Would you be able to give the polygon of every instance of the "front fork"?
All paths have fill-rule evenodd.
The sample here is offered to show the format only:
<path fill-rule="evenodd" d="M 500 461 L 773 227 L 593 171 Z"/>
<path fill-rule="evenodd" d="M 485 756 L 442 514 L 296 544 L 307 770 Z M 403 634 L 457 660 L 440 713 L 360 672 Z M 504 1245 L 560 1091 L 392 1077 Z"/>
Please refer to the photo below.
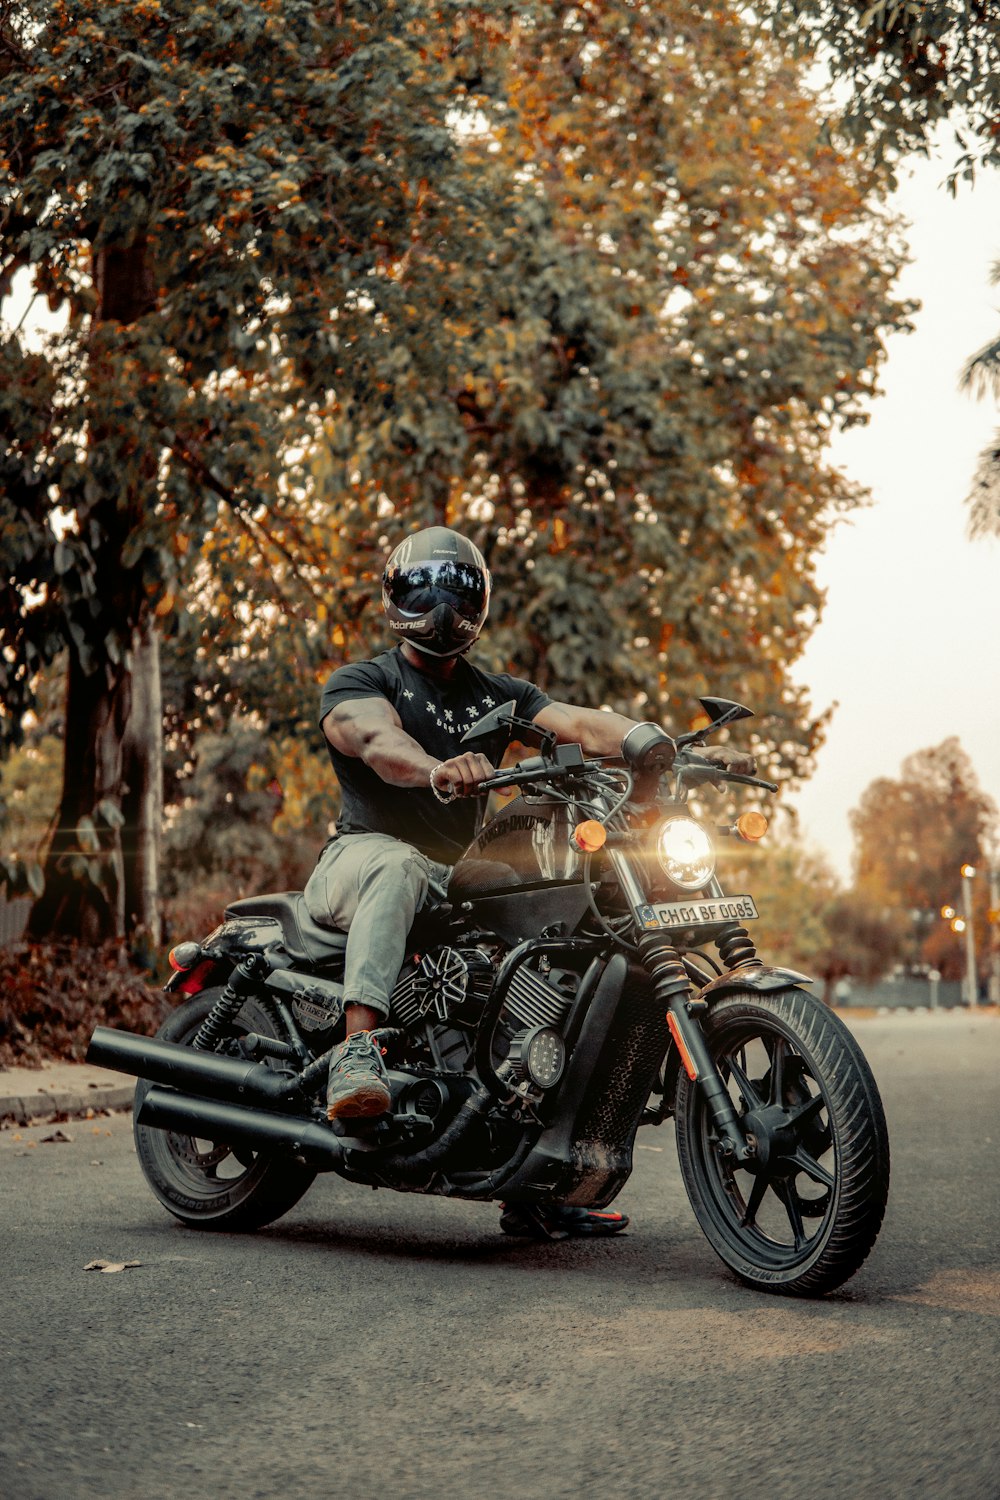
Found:
<path fill-rule="evenodd" d="M 754 1157 L 754 1145 L 748 1141 L 730 1095 L 711 1056 L 698 1020 L 692 1012 L 691 984 L 676 949 L 662 932 L 644 932 L 638 940 L 640 957 L 653 984 L 655 997 L 664 1005 L 669 1029 L 689 1077 L 701 1090 L 715 1127 L 721 1153 L 740 1164 Z M 610 854 L 623 890 L 633 909 L 646 903 L 647 899 L 628 862 L 617 850 L 610 850 Z"/>

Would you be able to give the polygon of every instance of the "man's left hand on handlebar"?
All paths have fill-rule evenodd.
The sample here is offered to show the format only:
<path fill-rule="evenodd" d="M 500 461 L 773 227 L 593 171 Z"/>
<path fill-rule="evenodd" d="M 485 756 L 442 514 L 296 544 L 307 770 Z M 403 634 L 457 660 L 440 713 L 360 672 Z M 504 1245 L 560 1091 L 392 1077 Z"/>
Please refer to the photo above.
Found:
<path fill-rule="evenodd" d="M 755 776 L 757 772 L 757 763 L 754 755 L 721 746 L 699 748 L 698 753 L 700 758 L 712 764 L 728 775 Z"/>

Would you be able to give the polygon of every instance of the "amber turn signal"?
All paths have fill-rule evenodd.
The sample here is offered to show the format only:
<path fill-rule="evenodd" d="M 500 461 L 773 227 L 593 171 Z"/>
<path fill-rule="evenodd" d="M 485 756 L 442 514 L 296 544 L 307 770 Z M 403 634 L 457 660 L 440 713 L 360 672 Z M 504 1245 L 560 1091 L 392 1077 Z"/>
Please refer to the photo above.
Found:
<path fill-rule="evenodd" d="M 751 810 L 741 813 L 736 822 L 736 828 L 741 838 L 749 842 L 759 841 L 764 835 L 768 828 L 768 821 L 764 815 L 758 811 Z"/>
<path fill-rule="evenodd" d="M 573 831 L 572 840 L 576 847 L 583 852 L 588 853 L 596 852 L 602 848 L 606 842 L 607 832 L 604 826 L 596 820 L 586 820 L 577 825 Z"/>

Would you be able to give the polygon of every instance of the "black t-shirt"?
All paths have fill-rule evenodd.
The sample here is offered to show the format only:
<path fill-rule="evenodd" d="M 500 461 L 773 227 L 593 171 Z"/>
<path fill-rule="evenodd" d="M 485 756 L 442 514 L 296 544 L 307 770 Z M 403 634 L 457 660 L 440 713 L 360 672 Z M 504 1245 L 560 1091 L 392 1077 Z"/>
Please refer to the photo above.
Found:
<path fill-rule="evenodd" d="M 404 731 L 440 762 L 469 750 L 482 753 L 498 766 L 513 736 L 507 729 L 463 746 L 459 742 L 466 731 L 495 706 L 515 699 L 515 716 L 530 721 L 552 701 L 541 690 L 525 680 L 505 674 L 490 674 L 460 658 L 449 681 L 441 681 L 410 665 L 398 647 L 367 661 L 341 667 L 326 681 L 321 698 L 320 723 L 338 703 L 369 697 L 384 697 L 395 707 Z M 327 746 L 342 792 L 342 807 L 337 826 L 340 833 L 383 832 L 411 844 L 433 859 L 452 864 L 477 833 L 485 803 L 484 798 L 460 798 L 449 804 L 440 803 L 429 789 L 398 787 L 386 783 L 360 759 L 343 755 L 327 741 Z"/>

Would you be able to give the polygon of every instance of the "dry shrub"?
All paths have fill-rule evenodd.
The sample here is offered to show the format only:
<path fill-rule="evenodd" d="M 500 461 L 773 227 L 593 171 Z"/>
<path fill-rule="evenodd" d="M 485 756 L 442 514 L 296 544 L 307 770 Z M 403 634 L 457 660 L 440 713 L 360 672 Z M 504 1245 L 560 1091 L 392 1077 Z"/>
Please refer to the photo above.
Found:
<path fill-rule="evenodd" d="M 191 884 L 182 891 L 166 900 L 164 904 L 164 937 L 167 945 L 171 946 L 184 941 L 199 941 L 222 922 L 225 907 L 240 895 L 227 886 L 222 875 L 211 879 Z"/>
<path fill-rule="evenodd" d="M 172 1008 L 169 998 L 146 982 L 124 959 L 118 946 L 113 943 L 97 949 L 68 943 L 20 944 L 0 952 L 0 1067 L 39 1066 L 52 1059 L 82 1061 L 94 1026 L 107 1025 L 152 1035 Z"/>

